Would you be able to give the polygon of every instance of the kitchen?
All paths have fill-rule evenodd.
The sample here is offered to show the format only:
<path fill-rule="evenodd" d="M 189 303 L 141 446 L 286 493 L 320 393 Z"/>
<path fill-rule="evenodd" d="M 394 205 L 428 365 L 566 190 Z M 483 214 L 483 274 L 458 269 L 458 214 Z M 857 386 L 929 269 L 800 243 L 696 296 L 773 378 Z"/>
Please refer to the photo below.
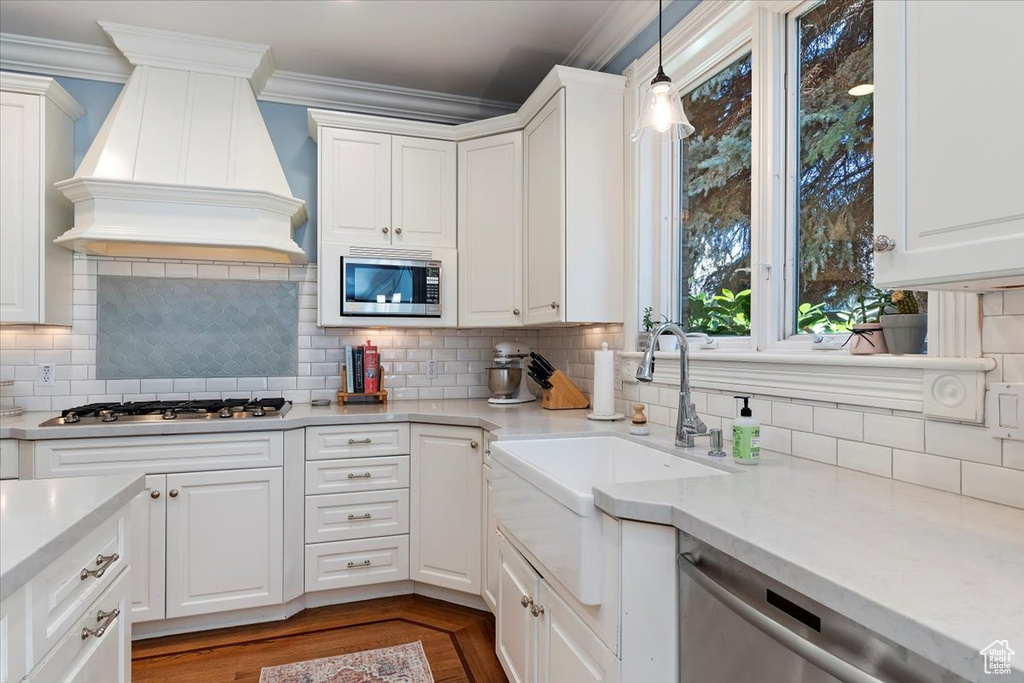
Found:
<path fill-rule="evenodd" d="M 144 3 L 10 2 L 0 17 L 0 681 L 327 680 L 341 670 L 365 681 L 392 670 L 403 680 L 626 681 L 1024 680 L 1024 627 L 1024 125 L 1024 5 L 1007 2 L 736 1 Z M 973 135 L 946 143 L 969 120 Z"/>

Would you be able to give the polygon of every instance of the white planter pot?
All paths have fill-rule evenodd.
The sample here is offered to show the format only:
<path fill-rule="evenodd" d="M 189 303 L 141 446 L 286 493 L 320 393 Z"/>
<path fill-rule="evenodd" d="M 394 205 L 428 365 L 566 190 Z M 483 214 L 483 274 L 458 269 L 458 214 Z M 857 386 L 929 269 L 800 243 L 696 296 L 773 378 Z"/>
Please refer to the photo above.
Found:
<path fill-rule="evenodd" d="M 673 334 L 667 335 L 659 335 L 657 342 L 659 351 L 679 351 L 679 338 Z"/>

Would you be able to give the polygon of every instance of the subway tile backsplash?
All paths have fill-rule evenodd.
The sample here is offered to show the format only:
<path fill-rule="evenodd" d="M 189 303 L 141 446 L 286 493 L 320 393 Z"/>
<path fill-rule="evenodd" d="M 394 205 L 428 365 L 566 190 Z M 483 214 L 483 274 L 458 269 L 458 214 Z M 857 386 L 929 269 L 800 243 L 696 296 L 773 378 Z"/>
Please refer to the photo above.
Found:
<path fill-rule="evenodd" d="M 319 328 L 316 324 L 316 265 L 300 266 L 96 257 L 76 254 L 74 262 L 75 321 L 72 327 L 10 326 L 0 327 L 0 378 L 16 380 L 14 385 L 3 390 L 25 409 L 53 412 L 78 404 L 95 401 L 211 398 L 278 394 L 299 403 L 316 398 L 333 398 L 340 385 L 339 365 L 346 344 L 365 344 L 368 339 L 380 348 L 386 386 L 393 399 L 487 398 L 486 367 L 490 365 L 492 345 L 503 339 L 517 339 L 536 347 L 538 331 L 487 329 L 463 329 Z M 270 362 L 259 375 L 247 376 L 251 368 L 232 376 L 217 365 L 201 376 L 175 365 L 165 376 L 155 377 L 145 368 L 133 363 L 127 372 L 101 364 L 97 318 L 97 289 L 104 278 L 132 281 L 150 277 L 176 286 L 214 288 L 230 285 L 250 291 L 253 299 L 264 300 L 257 287 L 292 286 L 297 294 L 293 332 L 295 359 L 291 370 Z M 56 363 L 55 387 L 39 387 L 36 381 L 38 363 Z M 438 361 L 438 378 L 426 379 L 428 361 Z"/>

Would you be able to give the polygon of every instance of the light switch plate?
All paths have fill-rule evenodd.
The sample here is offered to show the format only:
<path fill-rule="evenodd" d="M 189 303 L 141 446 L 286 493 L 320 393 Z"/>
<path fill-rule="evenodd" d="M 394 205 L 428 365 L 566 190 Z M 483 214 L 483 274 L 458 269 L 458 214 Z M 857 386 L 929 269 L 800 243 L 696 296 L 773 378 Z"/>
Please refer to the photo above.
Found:
<path fill-rule="evenodd" d="M 1024 441 L 1024 383 L 988 383 L 987 388 L 987 399 L 986 412 L 989 426 L 995 438 Z"/>

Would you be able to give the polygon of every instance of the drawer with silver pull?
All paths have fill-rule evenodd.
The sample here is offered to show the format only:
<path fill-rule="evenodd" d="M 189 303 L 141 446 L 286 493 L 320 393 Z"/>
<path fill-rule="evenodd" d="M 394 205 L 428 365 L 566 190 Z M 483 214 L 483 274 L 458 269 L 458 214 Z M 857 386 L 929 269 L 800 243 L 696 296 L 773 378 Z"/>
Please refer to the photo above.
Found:
<path fill-rule="evenodd" d="M 306 460 L 313 460 L 393 455 L 407 455 L 410 451 L 410 432 L 408 423 L 396 424 L 346 425 L 319 427 L 306 428 Z"/>
<path fill-rule="evenodd" d="M 409 578 L 409 535 L 394 536 L 305 545 L 305 592 L 309 592 L 405 580 Z"/>
<path fill-rule="evenodd" d="M 58 642 L 54 648 L 26 679 L 33 683 L 50 683 L 54 681 L 108 681 L 127 680 L 128 666 L 127 652 L 130 646 L 130 629 L 128 615 L 130 608 L 130 571 L 122 571 L 106 590 L 89 605 L 68 630 L 60 632 Z"/>
<path fill-rule="evenodd" d="M 410 463 L 408 455 L 361 458 L 354 458 L 335 460 L 319 460 L 306 462 L 305 491 L 306 495 L 313 495 L 404 488 L 409 486 Z"/>
<path fill-rule="evenodd" d="M 389 490 L 309 496 L 305 498 L 305 542 L 310 543 L 338 541 L 404 534 L 409 533 L 409 489 Z"/>
<path fill-rule="evenodd" d="M 31 612 L 31 642 L 35 660 L 50 650 L 73 623 L 79 620 L 86 609 L 129 566 L 126 554 L 126 507 L 98 528 L 86 536 L 31 580 L 29 586 L 32 597 Z"/>

